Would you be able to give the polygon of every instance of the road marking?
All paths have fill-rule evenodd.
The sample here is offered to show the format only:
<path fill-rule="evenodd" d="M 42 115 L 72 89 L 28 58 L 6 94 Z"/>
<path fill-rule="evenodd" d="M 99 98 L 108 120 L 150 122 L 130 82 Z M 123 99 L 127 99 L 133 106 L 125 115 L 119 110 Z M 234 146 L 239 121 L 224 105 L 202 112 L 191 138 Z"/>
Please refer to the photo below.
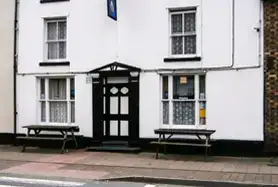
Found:
<path fill-rule="evenodd" d="M 149 184 L 145 185 L 145 187 L 155 187 L 155 185 L 152 185 Z"/>
<path fill-rule="evenodd" d="M 22 186 L 17 186 L 5 185 L 0 185 L 0 187 L 20 187 Z"/>
<path fill-rule="evenodd" d="M 18 182 L 32 184 L 41 184 L 48 185 L 65 186 L 81 186 L 85 184 L 85 183 L 74 182 L 62 181 L 47 180 L 41 179 L 30 179 L 24 178 L 8 177 L 0 177 L 0 181 L 13 182 Z"/>

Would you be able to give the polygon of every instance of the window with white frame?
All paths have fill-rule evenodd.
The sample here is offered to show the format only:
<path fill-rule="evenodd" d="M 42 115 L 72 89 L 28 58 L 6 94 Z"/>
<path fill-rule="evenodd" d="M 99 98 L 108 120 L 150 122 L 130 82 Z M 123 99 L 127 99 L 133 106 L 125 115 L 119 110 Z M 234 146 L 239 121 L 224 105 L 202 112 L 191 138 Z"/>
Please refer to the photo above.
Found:
<path fill-rule="evenodd" d="M 67 22 L 66 18 L 61 18 L 59 19 L 47 19 L 45 20 L 46 34 L 45 48 L 46 56 L 46 60 L 65 60 L 67 57 Z"/>
<path fill-rule="evenodd" d="M 39 95 L 40 123 L 75 123 L 75 85 L 74 78 L 39 78 Z"/>
<path fill-rule="evenodd" d="M 168 75 L 166 76 L 162 76 L 162 125 L 179 126 L 187 127 L 191 126 L 206 125 L 206 86 L 205 75 Z"/>
<path fill-rule="evenodd" d="M 170 14 L 170 37 L 171 55 L 193 55 L 197 53 L 197 44 L 196 23 L 196 9 L 189 9 L 191 10 L 177 11 L 171 11 Z"/>

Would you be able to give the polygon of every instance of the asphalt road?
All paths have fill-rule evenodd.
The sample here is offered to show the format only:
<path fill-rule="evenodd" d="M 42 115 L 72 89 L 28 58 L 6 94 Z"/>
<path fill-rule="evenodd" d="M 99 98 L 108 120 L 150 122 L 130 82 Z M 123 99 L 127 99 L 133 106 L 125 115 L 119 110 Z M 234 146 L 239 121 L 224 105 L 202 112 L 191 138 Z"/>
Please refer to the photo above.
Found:
<path fill-rule="evenodd" d="M 26 178 L 18 177 L 4 176 L 0 176 L 0 187 L 52 187 L 173 187 L 175 186 L 170 185 L 157 184 L 157 185 L 152 184 L 134 183 L 113 182 L 77 182 L 58 180 L 41 179 L 33 178 Z M 180 186 L 176 186 L 175 187 L 179 187 Z"/>

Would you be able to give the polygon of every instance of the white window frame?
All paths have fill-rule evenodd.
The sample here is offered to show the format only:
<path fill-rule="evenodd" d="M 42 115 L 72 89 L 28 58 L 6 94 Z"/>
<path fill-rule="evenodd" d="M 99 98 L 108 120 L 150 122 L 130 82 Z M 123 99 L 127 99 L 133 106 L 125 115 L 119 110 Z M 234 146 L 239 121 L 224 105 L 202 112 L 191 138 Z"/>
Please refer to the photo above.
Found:
<path fill-rule="evenodd" d="M 44 49 L 43 47 L 44 53 L 44 61 L 47 62 L 56 62 L 67 61 L 68 55 L 68 22 L 67 17 L 62 17 L 54 18 L 56 17 L 52 17 L 50 18 L 44 18 Z M 48 23 L 54 22 L 55 23 L 62 22 L 66 21 L 66 39 L 58 39 L 57 37 L 57 40 L 49 40 L 47 39 L 48 33 Z M 49 59 L 48 56 L 48 43 L 50 42 L 66 42 L 66 58 Z M 58 33 L 58 25 L 57 27 L 57 35 Z M 58 49 L 59 51 L 59 48 Z"/>
<path fill-rule="evenodd" d="M 183 58 L 200 57 L 201 55 L 201 30 L 201 16 L 202 16 L 201 12 L 201 8 L 198 6 L 194 7 L 191 7 L 179 9 L 169 9 L 169 13 L 168 22 L 169 22 L 168 33 L 169 38 L 168 41 L 168 56 L 172 58 Z M 193 35 L 193 33 L 191 34 L 187 34 L 183 33 L 184 29 L 183 25 L 184 15 L 186 13 L 191 13 L 194 12 L 196 17 L 195 22 L 195 30 L 194 35 L 196 35 L 196 53 L 194 54 L 184 54 L 184 37 L 183 40 L 183 54 L 172 54 L 172 37 L 175 36 L 180 36 Z M 182 34 L 172 34 L 172 15 L 176 15 L 178 14 L 182 14 Z"/>
<path fill-rule="evenodd" d="M 199 94 L 200 96 L 199 84 L 200 86 L 200 76 L 205 76 L 205 91 L 207 87 L 206 75 L 204 74 L 194 74 L 194 90 L 195 98 L 193 99 L 173 99 L 173 77 L 176 76 L 184 76 L 193 75 L 191 74 L 174 74 L 168 75 L 170 74 L 165 74 L 165 75 L 161 75 L 160 80 L 160 123 L 163 129 L 164 128 L 175 128 L 182 129 L 180 128 L 187 129 L 197 129 L 195 128 L 202 129 L 206 129 L 207 127 L 207 122 L 205 125 L 201 125 L 200 122 L 200 102 L 206 102 L 207 104 L 207 99 L 206 94 L 208 93 L 205 93 L 205 99 L 200 99 Z M 190 101 L 195 102 L 195 123 L 194 125 L 190 124 L 186 125 L 185 124 L 181 125 L 177 124 L 173 124 L 173 102 L 175 101 L 183 101 L 187 102 Z M 163 102 L 165 102 L 166 101 L 170 102 L 169 103 L 169 124 L 164 124 L 163 121 Z M 168 99 L 163 99 L 163 77 L 165 76 L 169 77 L 168 78 Z"/>
<path fill-rule="evenodd" d="M 67 77 L 54 76 L 50 76 L 52 77 L 37 77 L 37 120 L 36 120 L 38 124 L 43 125 L 74 125 L 76 122 L 76 110 L 75 111 L 75 121 L 73 124 L 71 121 L 71 103 L 74 102 L 76 103 L 76 97 L 73 99 L 70 98 L 70 80 L 73 79 L 74 79 L 75 82 L 75 77 L 71 76 Z M 58 100 L 61 101 L 67 102 L 67 123 L 56 123 L 50 122 L 49 105 L 49 95 L 49 80 L 51 79 L 66 79 L 66 92 L 67 90 L 66 96 L 66 100 Z M 46 121 L 44 122 L 41 121 L 41 102 L 45 102 L 46 104 Z M 45 99 L 41 99 L 41 84 L 40 86 L 41 81 L 39 80 L 44 79 L 45 81 Z M 76 87 L 75 85 L 77 84 L 74 84 L 75 88 Z M 76 104 L 75 103 L 75 108 L 76 108 Z"/>

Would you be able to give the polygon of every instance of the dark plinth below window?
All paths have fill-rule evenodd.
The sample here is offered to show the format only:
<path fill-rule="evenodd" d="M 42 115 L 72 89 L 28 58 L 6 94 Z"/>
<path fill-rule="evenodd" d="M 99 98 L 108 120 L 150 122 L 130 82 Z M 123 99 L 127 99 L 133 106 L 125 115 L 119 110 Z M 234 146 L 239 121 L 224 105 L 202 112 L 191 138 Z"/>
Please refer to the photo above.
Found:
<path fill-rule="evenodd" d="M 184 62 L 197 61 L 201 61 L 201 57 L 170 57 L 168 58 L 164 58 L 164 62 Z"/>
<path fill-rule="evenodd" d="M 69 66 L 70 64 L 70 62 L 68 61 L 65 61 L 61 62 L 41 62 L 40 61 L 39 66 Z"/>
<path fill-rule="evenodd" d="M 40 0 L 40 3 L 49 3 L 60 2 L 71 1 L 69 0 Z"/>

